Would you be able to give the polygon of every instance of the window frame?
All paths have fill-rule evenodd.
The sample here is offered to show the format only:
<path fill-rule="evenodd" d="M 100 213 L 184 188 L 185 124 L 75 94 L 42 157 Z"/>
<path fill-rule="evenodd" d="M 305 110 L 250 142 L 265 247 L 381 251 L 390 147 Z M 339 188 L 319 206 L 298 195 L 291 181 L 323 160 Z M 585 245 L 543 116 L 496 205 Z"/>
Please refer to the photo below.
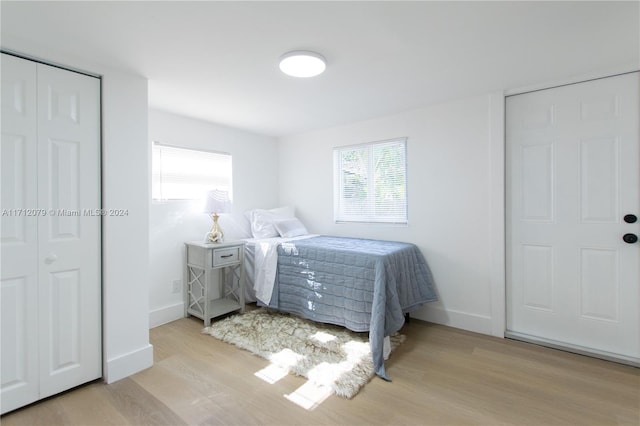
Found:
<path fill-rule="evenodd" d="M 333 147 L 333 159 L 334 177 L 333 181 L 334 201 L 334 223 L 338 224 L 355 223 L 361 223 L 375 225 L 408 226 L 408 189 L 409 185 L 408 180 L 408 137 L 399 137 L 395 138 L 357 144 Z M 401 207 L 404 213 L 400 216 L 385 216 L 376 214 L 375 203 L 375 195 L 373 197 L 367 196 L 367 202 L 368 206 L 366 215 L 349 215 L 343 210 L 344 204 L 342 201 L 344 198 L 344 182 L 342 179 L 342 156 L 344 152 L 367 148 L 369 156 L 377 146 L 399 143 L 403 146 L 404 154 L 402 158 L 404 169 L 404 205 Z M 368 193 L 375 194 L 375 180 L 374 178 L 375 168 L 367 161 L 367 189 Z"/>

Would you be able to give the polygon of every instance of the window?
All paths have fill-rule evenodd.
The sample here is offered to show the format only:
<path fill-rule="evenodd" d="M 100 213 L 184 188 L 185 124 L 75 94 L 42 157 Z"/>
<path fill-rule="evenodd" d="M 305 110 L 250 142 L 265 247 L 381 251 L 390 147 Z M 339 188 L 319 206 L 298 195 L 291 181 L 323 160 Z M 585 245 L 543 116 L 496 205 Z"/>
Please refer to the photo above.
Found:
<path fill-rule="evenodd" d="M 353 146 L 334 148 L 334 215 L 336 222 L 358 222 L 407 224 L 407 216 L 406 138 L 396 139 Z"/>
<path fill-rule="evenodd" d="M 154 142 L 152 149 L 152 196 L 154 200 L 192 200 L 203 199 L 207 191 L 215 189 L 225 190 L 231 194 L 232 186 L 232 158 L 230 154 L 181 148 L 162 144 Z"/>

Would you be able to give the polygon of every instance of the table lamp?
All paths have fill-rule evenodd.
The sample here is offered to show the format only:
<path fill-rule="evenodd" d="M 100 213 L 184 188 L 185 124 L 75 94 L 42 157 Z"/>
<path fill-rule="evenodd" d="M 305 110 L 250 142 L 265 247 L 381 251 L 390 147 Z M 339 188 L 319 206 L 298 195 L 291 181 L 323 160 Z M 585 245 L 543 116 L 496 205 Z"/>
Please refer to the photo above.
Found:
<path fill-rule="evenodd" d="M 211 230 L 206 235 L 205 242 L 220 243 L 224 241 L 224 235 L 218 224 L 219 214 L 222 213 L 229 213 L 231 210 L 231 201 L 229 197 L 229 192 L 217 189 L 207 192 L 205 207 L 204 211 L 211 216 L 213 223 Z"/>

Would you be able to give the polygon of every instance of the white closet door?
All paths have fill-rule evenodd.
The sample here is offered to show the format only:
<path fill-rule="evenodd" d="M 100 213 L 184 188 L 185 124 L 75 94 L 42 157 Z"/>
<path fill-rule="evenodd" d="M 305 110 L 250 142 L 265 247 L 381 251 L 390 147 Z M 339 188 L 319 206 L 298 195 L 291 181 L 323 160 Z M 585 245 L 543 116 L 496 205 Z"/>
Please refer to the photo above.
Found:
<path fill-rule="evenodd" d="M 40 334 L 40 356 L 41 397 L 45 397 L 101 376 L 101 254 L 100 215 L 88 214 L 101 206 L 100 187 L 99 79 L 44 65 L 38 65 L 38 205 L 47 209 L 48 215 L 39 217 L 39 302 L 40 328 L 47 328 Z"/>
<path fill-rule="evenodd" d="M 94 379 L 101 377 L 101 215 L 94 212 L 100 207 L 100 86 L 99 79 L 2 54 L 2 222 L 1 259 L 2 333 L 0 337 L 2 377 L 0 403 L 3 413 Z"/>
<path fill-rule="evenodd" d="M 39 396 L 38 355 L 38 312 L 37 299 L 38 275 L 37 202 L 37 147 L 36 64 L 2 54 L 2 77 L 1 190 L 2 214 L 0 227 L 1 231 L 0 263 L 1 331 L 1 385 L 0 402 L 3 413 L 36 400 Z"/>
<path fill-rule="evenodd" d="M 507 99 L 507 258 L 507 317 L 508 335 L 528 338 L 632 362 L 640 362 L 640 243 L 622 240 L 625 234 L 640 235 L 640 223 L 625 220 L 626 215 L 640 216 L 640 77 L 640 72 L 514 96 Z"/>

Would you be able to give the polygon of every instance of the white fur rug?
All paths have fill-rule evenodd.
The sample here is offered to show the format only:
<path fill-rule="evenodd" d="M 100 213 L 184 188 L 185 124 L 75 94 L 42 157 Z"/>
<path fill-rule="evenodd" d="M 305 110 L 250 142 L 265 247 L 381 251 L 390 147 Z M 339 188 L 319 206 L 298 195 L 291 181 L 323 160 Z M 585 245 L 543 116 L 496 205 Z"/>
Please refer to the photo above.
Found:
<path fill-rule="evenodd" d="M 351 399 L 375 375 L 367 333 L 355 333 L 341 327 L 309 321 L 295 316 L 262 308 L 232 316 L 214 323 L 202 332 L 247 350 L 266 359 L 290 372 L 304 377 L 317 384 L 329 387 L 335 394 Z M 405 335 L 397 334 L 391 337 L 391 352 L 404 341 Z"/>

